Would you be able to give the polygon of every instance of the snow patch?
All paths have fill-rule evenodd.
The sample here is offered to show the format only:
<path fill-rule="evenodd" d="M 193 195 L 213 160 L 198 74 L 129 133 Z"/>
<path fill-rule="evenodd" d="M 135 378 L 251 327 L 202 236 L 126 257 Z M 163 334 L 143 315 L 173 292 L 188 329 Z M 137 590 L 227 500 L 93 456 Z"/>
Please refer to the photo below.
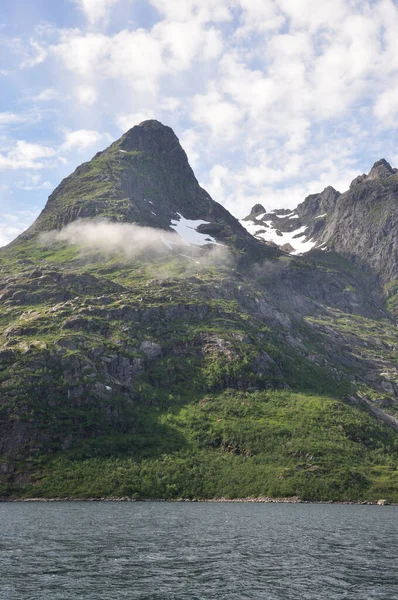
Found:
<path fill-rule="evenodd" d="M 327 243 L 328 242 L 325 242 L 321 244 L 316 246 L 316 249 L 324 252 L 329 250 Z"/>
<path fill-rule="evenodd" d="M 319 215 L 315 217 L 315 219 L 319 219 L 324 217 L 327 216 L 327 213 L 326 213 Z"/>
<path fill-rule="evenodd" d="M 291 253 L 296 255 L 305 253 L 312 249 L 315 245 L 314 240 L 306 240 L 305 231 L 309 228 L 305 225 L 291 232 L 283 232 L 276 228 L 273 221 L 267 221 L 261 224 L 243 220 L 239 222 L 245 227 L 248 232 L 258 239 L 261 239 L 268 242 L 273 242 L 279 246 L 283 246 L 286 244 L 290 244 L 295 250 Z M 267 226 L 266 230 L 263 225 Z"/>
<path fill-rule="evenodd" d="M 171 226 L 174 230 L 186 243 L 198 246 L 202 246 L 210 243 L 219 245 L 216 240 L 207 234 L 204 234 L 197 231 L 197 227 L 200 225 L 206 225 L 210 223 L 202 220 L 193 220 L 185 219 L 181 214 L 177 213 L 179 218 L 177 221 L 172 221 Z"/>

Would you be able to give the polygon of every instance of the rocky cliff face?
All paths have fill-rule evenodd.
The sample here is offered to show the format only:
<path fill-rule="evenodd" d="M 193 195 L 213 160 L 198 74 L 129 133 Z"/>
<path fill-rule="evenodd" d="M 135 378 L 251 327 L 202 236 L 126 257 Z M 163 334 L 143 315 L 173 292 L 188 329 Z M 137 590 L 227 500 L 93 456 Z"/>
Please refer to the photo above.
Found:
<path fill-rule="evenodd" d="M 250 215 L 241 222 L 255 237 L 277 245 L 288 252 L 295 254 L 301 254 L 312 250 L 335 251 L 355 264 L 380 278 L 383 283 L 393 283 L 398 276 L 398 170 L 391 167 L 388 162 L 383 159 L 375 163 L 369 173 L 358 176 L 351 184 L 349 190 L 342 194 L 330 187 L 318 194 L 311 195 L 293 211 L 279 210 L 259 213 L 258 206 L 254 207 Z"/>
<path fill-rule="evenodd" d="M 397 329 L 378 278 L 391 281 L 395 274 L 395 226 L 396 172 L 385 162 L 378 163 L 343 195 L 330 188 L 305 200 L 295 211 L 281 210 L 270 213 L 257 204 L 244 222 L 255 238 L 199 186 L 173 130 L 151 120 L 134 128 L 59 184 L 35 224 L 0 253 L 0 487 L 10 490 L 25 482 L 30 494 L 43 476 L 41 468 L 55 457 L 79 462 L 113 456 L 144 462 L 151 456 L 169 456 L 173 470 L 184 453 L 192 453 L 195 466 L 205 455 L 225 459 L 225 453 L 238 457 L 235 465 L 251 457 L 264 452 L 257 402 L 267 402 L 276 395 L 272 435 L 286 438 L 287 466 L 267 475 L 275 489 L 301 490 L 299 482 L 286 488 L 287 469 L 304 468 L 302 482 L 315 473 L 330 473 L 330 446 L 303 451 L 303 441 L 289 442 L 293 429 L 288 416 L 285 426 L 275 424 L 280 416 L 280 394 L 315 393 L 343 402 L 332 409 L 345 411 L 348 405 L 374 411 L 365 434 L 355 422 L 361 412 L 355 407 L 352 423 L 329 415 L 337 437 L 344 430 L 344 444 L 357 444 L 358 452 L 377 438 L 393 452 L 395 417 L 398 413 Z M 42 232 L 65 230 L 72 222 L 95 223 L 104 219 L 112 223 L 134 223 L 160 233 L 156 252 L 138 254 L 82 252 L 83 239 L 76 245 L 56 237 L 52 244 L 41 241 Z M 235 435 L 223 422 L 244 408 L 254 419 Z M 228 390 L 241 399 L 229 409 L 214 408 L 214 424 L 207 411 Z M 161 243 L 165 231 L 196 246 L 195 253 L 176 251 L 173 242 Z M 200 406 L 201 416 L 184 417 L 178 434 L 171 415 L 191 415 L 192 406 Z M 346 472 L 347 485 L 365 489 L 364 478 Z M 264 244 L 271 230 L 282 248 Z M 264 465 L 276 459 L 269 448 L 264 455 Z M 340 489 L 331 475 L 329 491 Z M 316 484 L 317 497 L 329 494 Z M 380 429 L 380 419 L 388 423 L 390 431 Z M 389 287 L 389 296 L 394 299 L 394 286 Z M 372 252 L 371 239 L 378 241 Z M 389 244 L 381 244 L 385 233 Z"/>

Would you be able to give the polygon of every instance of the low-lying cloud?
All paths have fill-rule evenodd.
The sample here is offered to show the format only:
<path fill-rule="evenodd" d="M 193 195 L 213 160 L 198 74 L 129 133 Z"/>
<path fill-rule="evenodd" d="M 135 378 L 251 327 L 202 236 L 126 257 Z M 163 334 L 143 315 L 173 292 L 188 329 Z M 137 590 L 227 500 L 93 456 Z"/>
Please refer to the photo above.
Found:
<path fill-rule="evenodd" d="M 149 259 L 167 255 L 178 256 L 196 265 L 220 264 L 229 260 L 228 249 L 219 245 L 197 246 L 190 244 L 177 234 L 160 229 L 145 227 L 129 223 L 117 223 L 105 220 L 78 220 L 71 223 L 61 230 L 43 233 L 40 237 L 40 244 L 49 245 L 64 242 L 72 246 L 78 246 L 83 254 L 96 253 L 105 258 L 120 255 L 131 259 L 140 257 L 145 259 Z"/>

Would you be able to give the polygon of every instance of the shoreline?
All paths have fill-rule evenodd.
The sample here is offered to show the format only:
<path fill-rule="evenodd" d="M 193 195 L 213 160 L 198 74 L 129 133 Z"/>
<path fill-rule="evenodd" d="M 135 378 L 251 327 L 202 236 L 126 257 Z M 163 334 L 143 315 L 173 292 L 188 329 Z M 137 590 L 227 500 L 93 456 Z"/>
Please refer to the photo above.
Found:
<path fill-rule="evenodd" d="M 136 498 L 135 497 L 92 497 L 86 498 L 58 497 L 48 498 L 0 497 L 0 503 L 59 503 L 66 502 L 70 503 L 75 502 L 126 502 L 149 503 L 243 503 L 270 504 L 309 504 L 332 505 L 352 505 L 375 506 L 398 506 L 398 503 L 391 503 L 385 500 L 381 499 L 377 501 L 357 500 L 304 500 L 297 497 L 276 498 L 266 497 L 228 498 L 190 499 L 179 498 L 177 499 L 155 498 Z"/>

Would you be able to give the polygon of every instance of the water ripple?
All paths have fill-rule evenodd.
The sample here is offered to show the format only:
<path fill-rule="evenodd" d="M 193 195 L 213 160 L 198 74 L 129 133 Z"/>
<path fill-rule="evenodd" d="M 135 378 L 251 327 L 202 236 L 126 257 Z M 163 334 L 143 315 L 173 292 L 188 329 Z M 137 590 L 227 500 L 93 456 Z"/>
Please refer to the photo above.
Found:
<path fill-rule="evenodd" d="M 135 600 L 392 600 L 398 597 L 398 534 L 396 526 L 398 507 L 280 504 L 96 503 L 58 503 L 54 504 L 0 504 L 1 535 L 0 540 L 0 600 L 109 600 L 113 598 Z"/>

